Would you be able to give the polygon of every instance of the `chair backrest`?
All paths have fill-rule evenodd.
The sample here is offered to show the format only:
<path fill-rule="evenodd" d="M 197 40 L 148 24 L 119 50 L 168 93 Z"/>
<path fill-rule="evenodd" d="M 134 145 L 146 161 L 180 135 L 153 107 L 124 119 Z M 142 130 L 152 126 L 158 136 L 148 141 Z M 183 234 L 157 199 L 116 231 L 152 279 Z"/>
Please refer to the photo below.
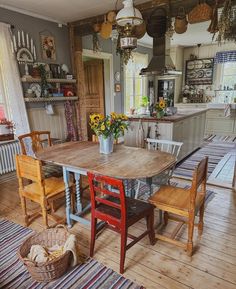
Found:
<path fill-rule="evenodd" d="M 147 138 L 148 149 L 151 150 L 151 149 L 155 150 L 159 150 L 170 153 L 176 157 L 177 160 L 180 150 L 183 144 L 182 142 L 178 142 L 174 141 L 166 140 L 155 139 Z"/>
<path fill-rule="evenodd" d="M 202 159 L 195 169 L 193 175 L 192 184 L 190 190 L 190 209 L 193 209 L 194 211 L 196 196 L 197 198 L 197 194 L 202 194 L 205 198 L 206 190 L 206 184 L 208 172 L 208 157 L 206 157 Z M 199 192 L 199 188 L 201 185 L 201 189 Z"/>
<path fill-rule="evenodd" d="M 52 144 L 50 135 L 50 131 L 32 131 L 31 133 L 25 134 L 18 137 L 21 146 L 21 150 L 24 155 L 35 155 L 35 153 L 43 149 L 43 144 L 46 140 L 48 146 L 51 146 Z"/>
<path fill-rule="evenodd" d="M 43 187 L 44 183 L 44 180 L 42 170 L 42 165 L 41 161 L 34 158 L 30 156 L 22 155 L 16 155 L 16 169 L 20 187 L 23 188 L 23 179 L 26 179 L 38 184 Z"/>
<path fill-rule="evenodd" d="M 126 205 L 125 192 L 122 180 L 120 180 L 106 176 L 96 175 L 90 172 L 87 172 L 88 177 L 90 189 L 91 203 L 91 213 L 93 214 L 100 203 L 112 209 L 118 209 L 120 212 L 121 222 L 126 222 Z M 106 212 L 106 216 L 108 220 L 112 215 Z"/>

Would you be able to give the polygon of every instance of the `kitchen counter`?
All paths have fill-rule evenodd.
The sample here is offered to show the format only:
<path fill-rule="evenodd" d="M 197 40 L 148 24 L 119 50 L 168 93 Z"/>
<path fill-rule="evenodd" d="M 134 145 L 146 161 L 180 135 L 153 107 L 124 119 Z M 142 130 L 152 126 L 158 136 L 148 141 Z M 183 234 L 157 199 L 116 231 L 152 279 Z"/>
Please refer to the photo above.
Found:
<path fill-rule="evenodd" d="M 143 121 L 152 122 L 177 122 L 183 120 L 192 116 L 198 115 L 203 113 L 207 111 L 208 109 L 205 108 L 201 109 L 190 109 L 192 110 L 186 109 L 179 109 L 178 107 L 178 110 L 176 114 L 175 115 L 165 116 L 161 118 L 146 116 L 148 115 L 137 115 L 131 116 L 133 115 L 128 115 L 130 121 L 137 121 L 141 119 Z"/>
<path fill-rule="evenodd" d="M 145 147 L 145 138 L 154 138 L 177 141 L 183 142 L 183 147 L 182 145 L 178 161 L 184 158 L 192 152 L 202 145 L 205 129 L 206 114 L 208 109 L 202 108 L 204 109 L 178 109 L 178 113 L 174 115 L 161 118 L 150 117 L 142 115 L 129 116 L 130 125 L 129 129 L 125 134 L 124 139 L 125 145 L 132 146 L 141 147 Z"/>

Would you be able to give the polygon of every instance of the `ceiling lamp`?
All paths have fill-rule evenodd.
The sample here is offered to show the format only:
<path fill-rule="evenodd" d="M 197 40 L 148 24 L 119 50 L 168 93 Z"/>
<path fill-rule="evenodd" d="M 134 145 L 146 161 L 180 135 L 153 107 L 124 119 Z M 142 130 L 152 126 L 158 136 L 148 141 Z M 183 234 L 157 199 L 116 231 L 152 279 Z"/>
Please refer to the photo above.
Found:
<path fill-rule="evenodd" d="M 133 0 L 127 0 L 123 1 L 124 8 L 119 11 L 116 17 L 116 21 L 119 26 L 124 26 L 128 24 L 132 25 L 133 26 L 140 25 L 143 21 L 142 15 L 141 15 L 140 11 L 133 6 Z"/>

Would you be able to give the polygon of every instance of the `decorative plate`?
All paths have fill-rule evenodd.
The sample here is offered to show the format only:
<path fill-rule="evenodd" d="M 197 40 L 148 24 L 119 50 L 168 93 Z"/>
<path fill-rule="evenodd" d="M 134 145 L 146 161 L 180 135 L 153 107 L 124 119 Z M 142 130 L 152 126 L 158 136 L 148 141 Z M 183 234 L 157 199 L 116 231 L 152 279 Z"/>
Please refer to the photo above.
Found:
<path fill-rule="evenodd" d="M 41 95 L 41 88 L 40 84 L 36 83 L 31 83 L 33 84 L 30 84 L 29 88 L 33 91 L 36 97 L 39 98 Z"/>
<path fill-rule="evenodd" d="M 196 75 L 197 73 L 197 78 L 201 78 L 204 77 L 204 71 L 202 70 L 201 70 L 197 71 Z"/>
<path fill-rule="evenodd" d="M 212 77 L 212 70 L 206 70 L 205 73 L 205 77 L 210 78 Z"/>
<path fill-rule="evenodd" d="M 187 67 L 187 69 L 191 70 L 194 69 L 194 62 L 192 61 L 190 62 L 188 62 Z"/>
<path fill-rule="evenodd" d="M 212 61 L 210 59 L 206 59 L 205 61 L 204 59 L 204 67 L 207 68 L 211 68 L 212 66 Z"/>
<path fill-rule="evenodd" d="M 188 75 L 188 78 L 192 79 L 196 77 L 196 72 L 195 71 L 191 71 Z"/>
<path fill-rule="evenodd" d="M 198 69 L 203 68 L 203 61 L 201 60 L 196 60 L 195 63 L 195 68 Z"/>

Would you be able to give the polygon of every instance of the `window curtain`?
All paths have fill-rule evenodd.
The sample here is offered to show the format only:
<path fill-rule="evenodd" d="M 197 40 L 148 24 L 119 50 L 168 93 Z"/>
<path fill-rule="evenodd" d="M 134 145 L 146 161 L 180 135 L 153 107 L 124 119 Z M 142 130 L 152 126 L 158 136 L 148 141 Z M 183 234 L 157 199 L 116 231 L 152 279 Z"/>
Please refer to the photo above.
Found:
<path fill-rule="evenodd" d="M 3 87 L 6 97 L 6 102 L 9 112 L 10 116 L 13 121 L 15 125 L 16 135 L 27 133 L 30 131 L 26 109 L 23 94 L 17 62 L 14 54 L 12 50 L 12 39 L 11 34 L 10 25 L 4 23 L 0 23 L 0 63 L 2 74 L 2 79 L 1 84 Z"/>
<path fill-rule="evenodd" d="M 230 62 L 236 62 L 236 50 L 232 50 L 234 51 L 227 51 L 217 52 L 214 61 L 215 66 L 214 71 L 215 79 L 215 83 L 220 84 L 221 84 L 224 71 L 224 64 Z"/>

